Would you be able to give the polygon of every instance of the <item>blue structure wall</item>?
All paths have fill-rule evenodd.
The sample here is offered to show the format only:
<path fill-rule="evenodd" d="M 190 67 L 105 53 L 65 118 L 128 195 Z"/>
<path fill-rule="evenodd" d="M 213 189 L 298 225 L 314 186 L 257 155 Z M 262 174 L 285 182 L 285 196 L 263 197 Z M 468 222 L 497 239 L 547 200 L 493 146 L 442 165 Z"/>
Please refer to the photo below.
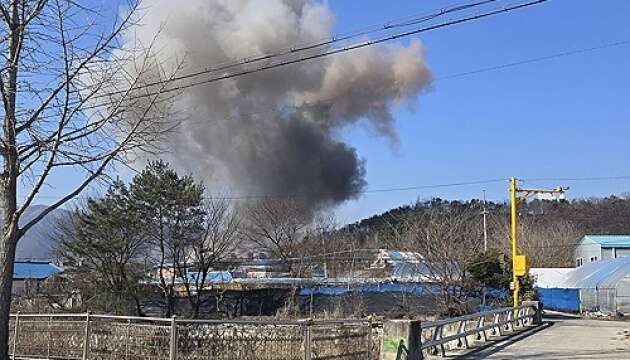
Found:
<path fill-rule="evenodd" d="M 555 288 L 537 288 L 537 292 L 539 296 L 540 300 L 543 304 L 544 308 L 562 311 L 575 312 L 580 312 L 580 300 L 579 289 Z"/>

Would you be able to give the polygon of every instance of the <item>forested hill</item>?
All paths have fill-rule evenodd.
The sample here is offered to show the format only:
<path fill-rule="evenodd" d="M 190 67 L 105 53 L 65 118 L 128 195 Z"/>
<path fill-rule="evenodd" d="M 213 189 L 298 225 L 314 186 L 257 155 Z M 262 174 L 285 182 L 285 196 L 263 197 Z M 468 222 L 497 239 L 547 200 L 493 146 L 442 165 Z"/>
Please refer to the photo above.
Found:
<path fill-rule="evenodd" d="M 630 197 L 611 196 L 604 198 L 577 199 L 568 201 L 542 201 L 536 200 L 525 203 L 519 206 L 519 215 L 522 219 L 535 222 L 541 226 L 562 221 L 571 223 L 580 234 L 630 234 Z M 366 238 L 399 226 L 401 221 L 410 217 L 423 215 L 437 210 L 441 214 L 447 213 L 451 214 L 478 213 L 481 222 L 482 202 L 476 199 L 467 202 L 446 200 L 435 198 L 430 200 L 420 201 L 410 205 L 405 205 L 345 226 L 342 230 Z M 486 206 L 489 218 L 507 219 L 509 208 L 509 203 L 496 203 L 488 202 Z"/>

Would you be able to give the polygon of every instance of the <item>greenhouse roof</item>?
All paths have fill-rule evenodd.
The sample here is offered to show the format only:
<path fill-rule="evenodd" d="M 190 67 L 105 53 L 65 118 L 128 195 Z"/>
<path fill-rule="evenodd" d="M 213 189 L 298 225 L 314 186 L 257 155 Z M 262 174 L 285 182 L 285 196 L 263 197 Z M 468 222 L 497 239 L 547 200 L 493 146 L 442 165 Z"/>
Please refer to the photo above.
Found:
<path fill-rule="evenodd" d="M 620 257 L 620 258 L 598 261 L 586 264 L 576 269 L 568 274 L 563 283 L 558 287 L 567 288 L 612 288 L 616 287 L 617 283 L 625 277 L 630 275 L 630 257 Z"/>

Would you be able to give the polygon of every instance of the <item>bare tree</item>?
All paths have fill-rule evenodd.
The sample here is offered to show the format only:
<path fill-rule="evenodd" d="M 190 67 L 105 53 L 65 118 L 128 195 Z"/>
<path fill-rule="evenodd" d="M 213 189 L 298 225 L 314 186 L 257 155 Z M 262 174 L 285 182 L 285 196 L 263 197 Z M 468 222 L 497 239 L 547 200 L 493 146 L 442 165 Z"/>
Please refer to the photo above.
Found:
<path fill-rule="evenodd" d="M 519 252 L 527 255 L 529 267 L 573 267 L 574 253 L 577 242 L 584 234 L 572 222 L 562 219 L 520 214 L 518 221 L 519 242 L 518 240 Z M 491 234 L 490 239 L 493 246 L 507 255 L 512 254 L 509 239 L 510 229 L 509 217 L 505 216 L 496 216 L 491 219 Z"/>
<path fill-rule="evenodd" d="M 244 238 L 263 249 L 267 250 L 274 256 L 280 259 L 293 270 L 292 258 L 299 255 L 298 251 L 301 246 L 311 220 L 310 212 L 300 201 L 292 198 L 264 198 L 246 207 L 245 212 L 245 221 L 242 232 Z"/>
<path fill-rule="evenodd" d="M 72 0 L 0 0 L 0 44 L 3 63 L 0 68 L 0 93 L 4 118 L 0 140 L 1 167 L 0 188 L 3 227 L 0 242 L 0 359 L 7 359 L 8 323 L 10 309 L 13 266 L 17 242 L 27 231 L 48 214 L 80 193 L 94 181 L 102 177 L 115 163 L 129 161 L 132 152 L 160 150 L 153 145 L 173 126 L 165 120 L 170 110 L 169 101 L 173 94 L 164 92 L 182 63 L 167 72 L 152 56 L 152 44 L 136 43 L 137 47 L 123 49 L 120 43 L 123 35 L 130 35 L 136 23 L 139 0 L 129 0 L 126 14 L 112 22 L 102 18 L 106 11 L 93 10 Z M 38 215 L 22 224 L 19 219 L 55 174 L 71 171 L 77 180 L 74 188 L 63 194 Z M 22 201 L 18 205 L 18 191 Z"/>
<path fill-rule="evenodd" d="M 191 317 L 198 318 L 202 301 L 203 290 L 209 281 L 208 275 L 216 264 L 231 255 L 238 246 L 239 232 L 241 221 L 238 211 L 224 198 L 211 198 L 204 202 L 205 213 L 204 230 L 201 236 L 193 239 L 187 245 L 187 252 L 191 253 L 191 257 L 196 271 L 190 275 L 183 276 L 182 281 L 191 306 Z"/>
<path fill-rule="evenodd" d="M 430 209 L 419 214 L 412 214 L 395 222 L 402 225 L 393 228 L 385 242 L 399 250 L 416 252 L 424 257 L 423 269 L 426 273 L 429 293 L 434 294 L 440 309 L 443 313 L 460 313 L 465 311 L 467 295 L 464 288 L 465 278 L 467 274 L 467 268 L 482 249 L 483 245 L 478 219 L 478 212 L 471 210 L 453 212 L 445 209 Z"/>

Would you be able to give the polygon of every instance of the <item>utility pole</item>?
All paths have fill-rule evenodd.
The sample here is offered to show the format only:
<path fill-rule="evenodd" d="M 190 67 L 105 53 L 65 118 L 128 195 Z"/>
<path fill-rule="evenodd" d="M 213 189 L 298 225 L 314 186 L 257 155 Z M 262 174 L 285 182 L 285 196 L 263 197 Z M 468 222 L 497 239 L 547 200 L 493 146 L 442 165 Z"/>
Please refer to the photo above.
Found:
<path fill-rule="evenodd" d="M 483 226 L 484 246 L 484 253 L 488 252 L 487 251 L 487 219 L 486 198 L 486 190 L 483 190 L 483 213 L 482 211 L 483 219 Z"/>
<path fill-rule="evenodd" d="M 559 195 L 561 196 L 570 188 L 566 187 L 557 187 L 554 189 L 531 189 L 519 188 L 516 177 L 511 177 L 509 190 L 510 194 L 511 212 L 511 234 L 512 256 L 512 267 L 513 277 L 511 286 L 513 291 L 513 307 L 519 307 L 519 277 L 526 276 L 528 271 L 527 264 L 527 259 L 525 255 L 519 255 L 517 245 L 518 241 L 517 220 L 517 205 L 525 200 L 530 196 L 534 194 L 544 194 Z"/>
<path fill-rule="evenodd" d="M 487 191 L 483 190 L 483 209 L 482 213 L 483 217 L 483 227 L 484 245 L 483 250 L 484 248 L 484 254 L 488 253 L 487 252 L 487 222 L 486 215 L 487 217 L 486 200 L 486 192 Z M 482 304 L 486 306 L 486 290 L 485 283 L 482 292 Z"/>

